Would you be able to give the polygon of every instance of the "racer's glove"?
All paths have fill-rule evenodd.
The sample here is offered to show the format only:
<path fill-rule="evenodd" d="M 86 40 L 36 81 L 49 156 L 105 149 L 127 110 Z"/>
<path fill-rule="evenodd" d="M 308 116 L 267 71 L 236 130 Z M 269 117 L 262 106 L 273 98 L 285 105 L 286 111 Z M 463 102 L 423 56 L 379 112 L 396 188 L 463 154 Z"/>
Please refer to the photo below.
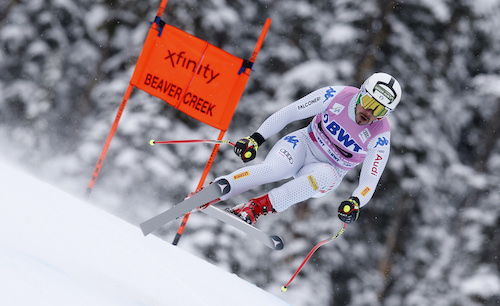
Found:
<path fill-rule="evenodd" d="M 243 162 L 248 162 L 256 158 L 258 148 L 265 140 L 262 135 L 258 133 L 255 133 L 250 136 L 241 139 L 237 141 L 234 147 L 234 151 L 236 155 L 237 155 L 241 158 Z"/>
<path fill-rule="evenodd" d="M 349 199 L 342 202 L 341 203 L 338 210 L 338 215 L 339 219 L 346 223 L 351 223 L 357 220 L 359 216 L 359 199 L 356 197 L 350 197 Z"/>

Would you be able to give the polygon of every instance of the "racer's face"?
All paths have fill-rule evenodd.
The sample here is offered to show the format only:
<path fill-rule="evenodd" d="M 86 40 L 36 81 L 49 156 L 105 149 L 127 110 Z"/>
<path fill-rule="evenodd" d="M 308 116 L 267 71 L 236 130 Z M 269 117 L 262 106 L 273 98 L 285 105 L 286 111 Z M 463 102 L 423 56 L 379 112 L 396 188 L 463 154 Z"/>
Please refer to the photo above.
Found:
<path fill-rule="evenodd" d="M 371 109 L 364 109 L 360 102 L 356 106 L 356 114 L 355 119 L 357 124 L 360 125 L 365 125 L 370 124 L 376 120 L 378 118 L 373 115 L 373 110 Z"/>

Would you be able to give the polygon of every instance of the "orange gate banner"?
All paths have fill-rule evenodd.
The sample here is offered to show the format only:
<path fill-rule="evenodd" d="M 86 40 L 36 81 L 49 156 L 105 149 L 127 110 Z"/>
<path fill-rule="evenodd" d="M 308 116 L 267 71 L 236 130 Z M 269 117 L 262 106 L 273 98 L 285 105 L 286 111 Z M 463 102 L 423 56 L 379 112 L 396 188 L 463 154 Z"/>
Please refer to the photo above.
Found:
<path fill-rule="evenodd" d="M 131 79 L 123 98 L 94 170 L 86 192 L 85 199 L 90 196 L 127 103 L 134 87 L 138 88 L 165 101 L 176 108 L 198 120 L 221 130 L 217 139 L 221 141 L 230 123 L 235 109 L 243 92 L 250 74 L 252 66 L 262 45 L 271 21 L 267 18 L 250 60 L 246 60 L 236 57 L 218 48 L 179 29 L 165 24 L 161 19 L 164 10 L 168 0 L 162 0 L 154 21 L 151 26 Z M 215 145 L 208 161 L 197 189 L 201 188 L 216 155 L 219 145 Z"/>
<path fill-rule="evenodd" d="M 198 120 L 221 130 L 227 130 L 233 114 L 249 76 L 244 68 L 240 74 L 244 60 L 234 56 L 206 42 L 177 28 L 165 24 L 160 32 L 156 29 L 151 29 L 146 40 L 144 47 L 131 80 L 131 84 L 144 91 L 163 100 L 181 111 Z"/>

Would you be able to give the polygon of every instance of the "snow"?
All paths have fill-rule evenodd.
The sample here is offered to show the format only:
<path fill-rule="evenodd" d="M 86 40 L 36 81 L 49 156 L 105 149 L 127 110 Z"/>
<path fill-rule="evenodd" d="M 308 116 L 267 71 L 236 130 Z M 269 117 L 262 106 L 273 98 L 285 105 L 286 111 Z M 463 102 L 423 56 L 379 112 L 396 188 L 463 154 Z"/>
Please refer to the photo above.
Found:
<path fill-rule="evenodd" d="M 393 135 L 390 161 L 375 196 L 359 218 L 340 238 L 317 251 L 284 295 L 278 289 L 287 282 L 314 244 L 326 238 L 336 229 L 336 208 L 358 185 L 358 170 L 350 172 L 334 194 L 300 204 L 283 213 L 263 218 L 257 227 L 282 236 L 288 245 L 277 253 L 246 240 L 231 243 L 238 235 L 233 229 L 203 215 L 192 215 L 178 249 L 168 249 L 181 220 L 158 231 L 168 255 L 181 249 L 243 279 L 294 305 L 387 305 L 500 305 L 500 272 L 498 223 L 500 219 L 500 148 L 497 133 L 493 135 L 500 92 L 500 18 L 500 0 L 455 1 L 398 1 L 396 6 L 388 8 L 385 1 L 207 1 L 168 1 L 163 20 L 243 58 L 249 58 L 267 16 L 273 20 L 225 139 L 235 141 L 254 132 L 269 115 L 307 93 L 325 85 L 358 85 L 372 70 L 390 72 L 403 84 L 405 99 L 390 118 Z M 28 166 L 45 180 L 80 197 L 85 191 L 132 74 L 159 1 L 134 1 L 4 0 L 0 30 L 0 80 L 0 154 Z M 30 185 L 20 184 L 22 189 L 3 183 L 0 216 L 0 236 L 10 232 L 15 239 L 59 239 L 60 246 L 76 240 L 85 257 L 96 261 L 85 242 L 91 238 L 105 254 L 124 237 L 135 240 L 137 224 L 183 198 L 196 187 L 211 150 L 209 145 L 149 146 L 149 139 L 166 140 L 216 137 L 216 130 L 195 122 L 148 93 L 135 89 L 122 117 L 92 196 L 92 205 L 108 211 L 133 225 L 131 230 L 121 230 L 109 245 L 101 241 L 102 229 L 97 235 L 82 219 L 42 223 L 35 216 L 14 217 L 14 207 L 51 221 L 41 202 L 35 208 L 13 203 L 11 193 L 32 193 Z M 101 274 L 88 281 L 54 256 L 62 250 L 49 246 L 55 254 L 42 254 L 35 240 L 26 244 L 35 250 L 0 241 L 0 303 L 5 304 L 7 296 L 27 300 L 31 294 L 41 302 L 43 293 L 85 291 L 87 301 L 91 292 L 105 297 L 116 292 L 108 288 L 113 284 L 125 291 L 143 292 L 143 280 L 133 287 L 123 280 L 103 283 Z M 205 183 L 237 169 L 243 165 L 229 147 L 221 147 Z M 128 256 L 138 244 L 131 243 L 112 258 L 131 261 L 130 267 L 113 262 L 109 269 L 137 274 L 131 267 L 147 270 Z M 58 224 L 57 234 L 76 232 L 73 223 L 90 232 L 84 239 L 76 234 L 67 240 L 45 232 L 48 224 Z M 283 183 L 260 186 L 223 204 L 236 205 Z M 300 120 L 265 142 L 257 159 L 262 160 L 278 138 L 306 123 Z M 162 255 L 147 286 L 158 281 L 164 263 L 173 259 Z M 382 23 L 390 29 L 375 46 L 369 47 Z M 162 287 L 147 287 L 159 296 L 173 284 L 162 280 Z M 137 237 L 141 245 L 151 238 Z M 107 284 L 105 293 L 94 289 Z M 83 260 L 74 250 L 68 255 Z M 57 275 L 64 286 L 54 283 Z"/>
<path fill-rule="evenodd" d="M 486 299 L 496 295 L 500 292 L 500 278 L 497 274 L 490 272 L 494 270 L 490 267 L 483 267 L 478 270 L 478 273 L 465 280 L 462 284 L 462 291 L 469 295 L 476 295 Z"/>
<path fill-rule="evenodd" d="M 323 41 L 327 44 L 342 44 L 351 42 L 354 39 L 358 39 L 359 35 L 356 30 L 349 25 L 341 24 L 333 24 L 323 37 Z"/>
<path fill-rule="evenodd" d="M 127 223 L 88 203 L 64 192 L 0 160 L 2 210 L 0 216 L 0 304 L 5 305 L 216 305 L 289 305 L 288 303 L 241 279 L 237 276 L 224 271 L 152 235 L 144 237 L 137 226 Z"/>

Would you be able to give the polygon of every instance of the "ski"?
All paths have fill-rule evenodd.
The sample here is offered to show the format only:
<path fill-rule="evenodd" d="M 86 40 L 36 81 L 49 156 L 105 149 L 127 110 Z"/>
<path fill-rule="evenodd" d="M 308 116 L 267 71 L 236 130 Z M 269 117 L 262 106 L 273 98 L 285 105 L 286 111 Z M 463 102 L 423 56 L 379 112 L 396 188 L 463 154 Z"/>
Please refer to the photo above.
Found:
<path fill-rule="evenodd" d="M 228 181 L 224 179 L 220 179 L 204 188 L 190 197 L 179 203 L 173 207 L 154 217 L 141 223 L 140 227 L 144 235 L 145 236 L 160 228 L 171 221 L 188 213 L 194 209 L 219 198 L 230 191 L 230 185 Z"/>
<path fill-rule="evenodd" d="M 247 223 L 232 213 L 218 208 L 212 205 L 200 211 L 208 215 L 216 218 L 219 220 L 236 228 L 253 238 L 259 241 L 268 247 L 275 250 L 279 250 L 283 249 L 284 245 L 283 240 L 279 236 L 273 235 L 269 235 L 265 233 L 253 226 Z"/>

